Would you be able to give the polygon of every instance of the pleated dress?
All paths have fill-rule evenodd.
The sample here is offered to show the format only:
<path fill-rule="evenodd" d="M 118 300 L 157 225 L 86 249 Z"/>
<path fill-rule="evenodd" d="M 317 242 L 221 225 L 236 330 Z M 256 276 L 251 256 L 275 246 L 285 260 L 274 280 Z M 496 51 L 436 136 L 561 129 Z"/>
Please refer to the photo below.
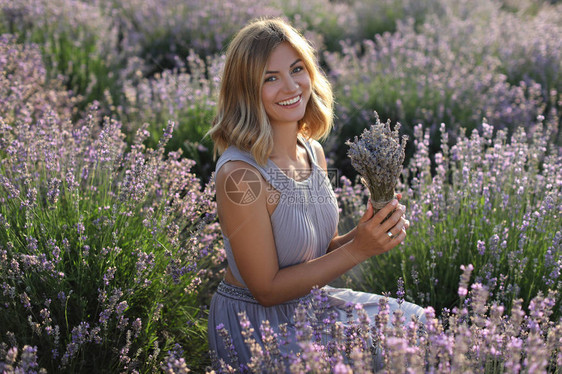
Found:
<path fill-rule="evenodd" d="M 216 172 L 228 161 L 243 161 L 255 167 L 269 184 L 280 193 L 279 203 L 270 218 L 277 252 L 279 267 L 282 268 L 308 261 L 326 254 L 329 245 L 336 231 L 339 218 L 339 212 L 336 198 L 330 181 L 324 169 L 319 166 L 314 152 L 309 142 L 300 136 L 298 140 L 305 148 L 311 164 L 311 172 L 305 180 L 297 181 L 289 177 L 270 159 L 265 166 L 259 165 L 250 153 L 231 146 L 225 150 L 217 162 Z M 209 312 L 208 327 L 209 348 L 215 367 L 219 358 L 229 364 L 237 366 L 227 345 L 235 349 L 238 363 L 243 365 L 251 359 L 250 348 L 245 344 L 238 313 L 244 312 L 253 328 L 253 339 L 263 346 L 260 330 L 263 321 L 267 320 L 275 333 L 280 333 L 278 328 L 282 323 L 287 325 L 289 343 L 281 347 L 285 354 L 297 353 L 300 349 L 295 340 L 295 325 L 294 314 L 299 303 L 310 303 L 312 294 L 277 305 L 268 307 L 263 306 L 255 299 L 247 288 L 235 286 L 222 281 L 212 298 Z M 347 322 L 346 305 L 360 303 L 373 321 L 379 310 L 379 301 L 384 296 L 328 286 L 323 288 L 327 295 L 329 307 L 336 312 L 342 322 Z M 400 307 L 407 322 L 414 313 L 421 321 L 425 320 L 423 308 L 404 301 L 400 306 L 395 299 L 389 298 L 390 312 Z M 236 265 L 228 237 L 223 233 L 224 243 L 228 264 L 235 278 L 243 285 L 245 284 Z M 231 341 L 226 344 L 220 331 L 228 331 Z"/>

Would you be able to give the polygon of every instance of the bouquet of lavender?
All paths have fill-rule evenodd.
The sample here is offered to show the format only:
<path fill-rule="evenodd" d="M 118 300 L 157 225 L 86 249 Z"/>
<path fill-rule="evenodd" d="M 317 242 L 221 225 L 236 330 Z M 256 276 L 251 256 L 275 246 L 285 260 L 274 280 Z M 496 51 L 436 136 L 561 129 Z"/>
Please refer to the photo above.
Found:
<path fill-rule="evenodd" d="M 345 143 L 351 147 L 348 151 L 348 155 L 355 170 L 360 174 L 362 183 L 369 189 L 372 203 L 375 213 L 381 209 L 394 198 L 396 185 L 402 170 L 402 166 L 405 155 L 405 148 L 407 140 L 407 136 L 402 136 L 402 141 L 400 141 L 399 130 L 400 126 L 399 122 L 392 131 L 389 119 L 385 124 L 381 124 L 377 113 L 375 112 L 376 121 L 369 129 L 365 129 L 359 139 L 356 135 L 353 142 L 349 140 Z"/>

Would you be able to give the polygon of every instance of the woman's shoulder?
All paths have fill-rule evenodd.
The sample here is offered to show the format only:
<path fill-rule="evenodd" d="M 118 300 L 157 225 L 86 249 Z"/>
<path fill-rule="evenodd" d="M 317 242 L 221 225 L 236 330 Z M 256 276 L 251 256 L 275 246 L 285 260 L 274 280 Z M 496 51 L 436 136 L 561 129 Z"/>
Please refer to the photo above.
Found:
<path fill-rule="evenodd" d="M 222 196 L 221 201 L 229 201 L 234 203 L 233 207 L 237 207 L 236 212 L 242 206 L 252 207 L 254 203 L 264 202 L 259 196 L 263 197 L 261 192 L 266 190 L 268 186 L 264 178 L 258 169 L 244 161 L 238 160 L 234 160 L 226 163 L 215 173 L 215 180 L 217 195 L 217 199 Z"/>
<path fill-rule="evenodd" d="M 309 142 L 312 148 L 317 154 L 320 152 L 323 154 L 324 153 L 323 148 L 320 142 L 315 139 L 309 139 Z"/>
<path fill-rule="evenodd" d="M 239 160 L 235 159 L 233 160 L 229 160 L 226 162 L 218 169 L 216 171 L 217 178 L 221 176 L 229 175 L 233 173 L 243 173 L 248 171 L 256 174 L 260 174 L 258 169 L 253 165 L 244 160 Z"/>
<path fill-rule="evenodd" d="M 224 165 L 229 164 L 242 162 L 255 168 L 257 168 L 257 163 L 252 155 L 248 152 L 240 149 L 234 146 L 229 146 L 221 155 L 217 161 L 215 171 L 217 174 L 221 170 Z"/>
<path fill-rule="evenodd" d="M 244 157 L 250 156 L 252 155 L 248 152 L 239 148 L 234 145 L 229 145 L 219 157 L 219 161 L 224 160 L 226 159 L 227 161 L 231 159 L 231 158 Z"/>
<path fill-rule="evenodd" d="M 229 146 L 223 153 L 217 162 L 215 172 L 215 182 L 218 184 L 222 184 L 228 181 L 232 181 L 236 183 L 258 182 L 262 183 L 265 182 L 263 175 L 263 172 L 253 157 L 250 153 L 239 149 L 234 146 Z"/>

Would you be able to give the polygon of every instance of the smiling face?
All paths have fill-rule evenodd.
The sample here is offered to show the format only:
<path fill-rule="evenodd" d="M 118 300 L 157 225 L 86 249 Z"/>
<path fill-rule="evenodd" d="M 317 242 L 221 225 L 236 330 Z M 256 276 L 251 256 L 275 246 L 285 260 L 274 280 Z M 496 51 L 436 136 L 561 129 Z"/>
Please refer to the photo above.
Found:
<path fill-rule="evenodd" d="M 287 124 L 295 124 L 304 117 L 307 104 L 311 94 L 311 82 L 310 77 L 305 65 L 296 51 L 289 43 L 283 42 L 273 50 L 268 61 L 262 89 L 262 101 L 266 112 L 272 126 Z"/>

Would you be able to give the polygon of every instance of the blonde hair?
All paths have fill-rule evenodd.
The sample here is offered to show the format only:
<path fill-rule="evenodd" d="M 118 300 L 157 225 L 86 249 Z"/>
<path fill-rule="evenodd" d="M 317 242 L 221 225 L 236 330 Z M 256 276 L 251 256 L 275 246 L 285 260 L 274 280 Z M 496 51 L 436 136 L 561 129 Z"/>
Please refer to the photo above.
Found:
<path fill-rule="evenodd" d="M 298 124 L 299 133 L 308 138 L 318 139 L 325 138 L 331 130 L 333 122 L 333 95 L 330 83 L 319 68 L 314 49 L 303 36 L 291 26 L 280 18 L 254 20 L 238 32 L 228 47 L 217 107 L 217 113 L 211 128 L 207 133 L 214 142 L 214 155 L 221 153 L 228 147 L 232 145 L 242 150 L 250 152 L 259 164 L 265 165 L 273 147 L 273 138 L 271 126 L 263 104 L 261 95 L 268 59 L 274 49 L 283 42 L 289 43 L 295 50 L 303 62 L 311 80 L 311 96 L 308 102 L 305 114 Z"/>

